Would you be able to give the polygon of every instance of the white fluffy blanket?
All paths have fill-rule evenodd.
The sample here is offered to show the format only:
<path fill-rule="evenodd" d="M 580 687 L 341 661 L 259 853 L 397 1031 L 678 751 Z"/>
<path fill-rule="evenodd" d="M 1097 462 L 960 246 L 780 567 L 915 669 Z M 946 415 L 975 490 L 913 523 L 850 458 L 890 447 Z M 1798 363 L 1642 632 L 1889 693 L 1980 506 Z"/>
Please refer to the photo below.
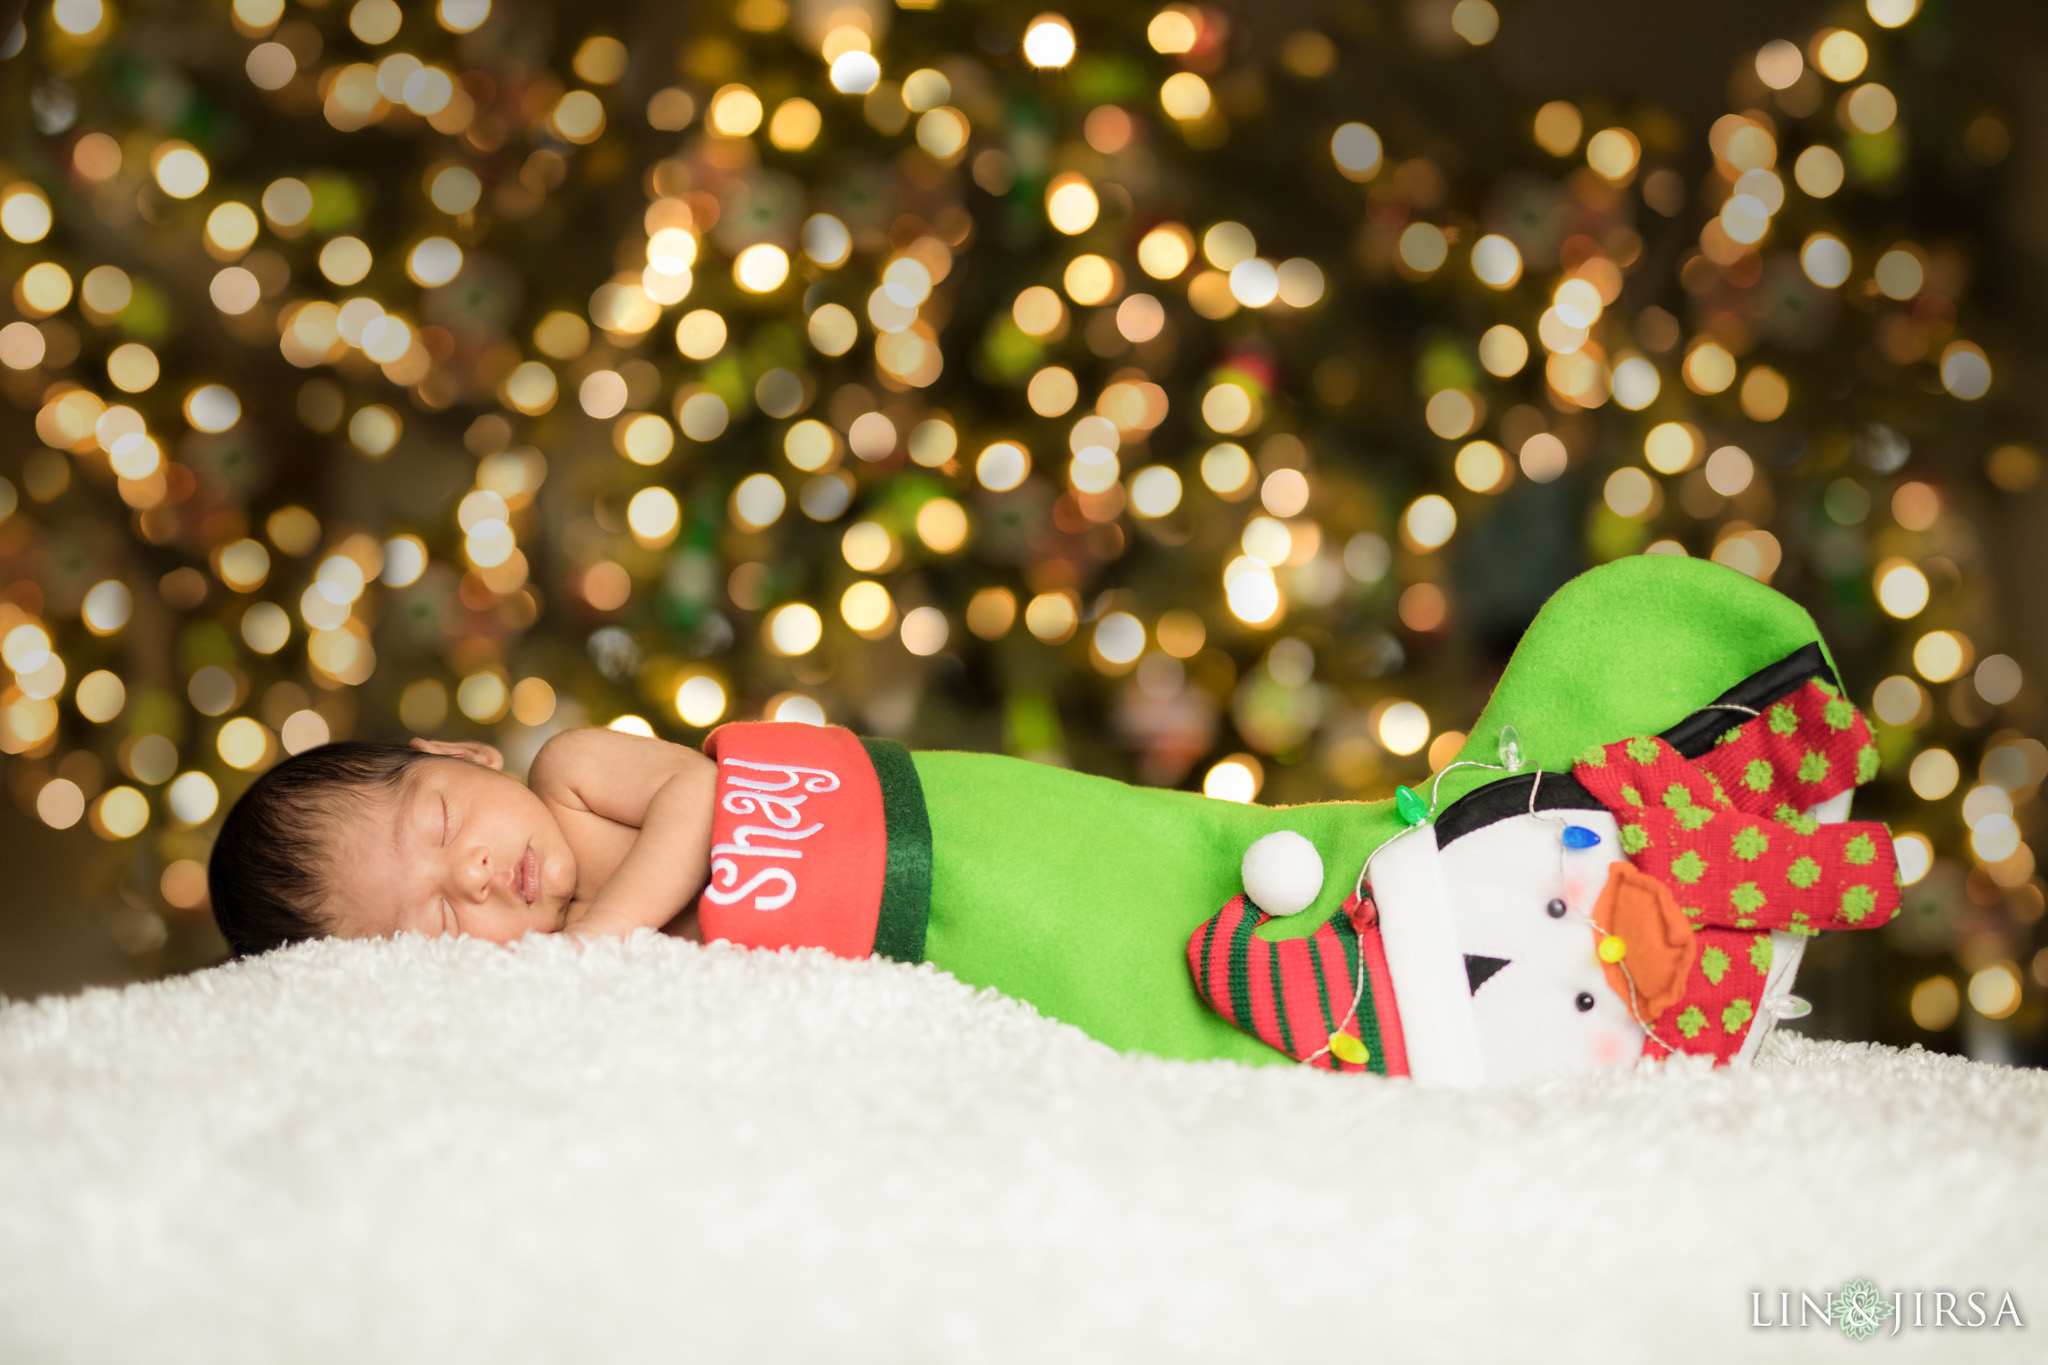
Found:
<path fill-rule="evenodd" d="M 319 943 L 181 979 L 0 1008 L 0 1360 L 11 1362 L 887 1361 L 1727 1360 L 1866 1352 L 1904 1359 L 2042 1358 L 2048 1310 L 2048 1076 L 1918 1053 L 1777 1037 L 1744 1074 L 1676 1066 L 1517 1093 L 1458 1094 L 1312 1071 L 1133 1059 L 930 969 L 715 948 L 646 936 L 585 951 L 544 939 L 508 951 L 472 942 Z M 1757 1301 L 1775 1322 L 1779 1290 L 1832 1290 L 1856 1274 L 1901 1289 L 2012 1292 L 2026 1328 L 1914 1330 L 1854 1347 L 1832 1328 L 1751 1328 Z"/>

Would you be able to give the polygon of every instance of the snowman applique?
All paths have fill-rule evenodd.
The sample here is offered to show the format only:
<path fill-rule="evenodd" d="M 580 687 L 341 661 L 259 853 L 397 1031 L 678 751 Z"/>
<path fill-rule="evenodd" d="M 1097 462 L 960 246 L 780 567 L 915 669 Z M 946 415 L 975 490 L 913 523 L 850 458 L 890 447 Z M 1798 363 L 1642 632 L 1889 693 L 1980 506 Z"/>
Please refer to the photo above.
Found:
<path fill-rule="evenodd" d="M 1818 649 L 1807 649 L 1754 677 L 1660 736 L 1625 739 L 1584 753 L 1570 773 L 1524 772 L 1478 787 L 1433 819 L 1420 819 L 1374 851 L 1342 911 L 1305 938 L 1266 939 L 1257 926 L 1311 905 L 1323 882 L 1320 856 L 1302 835 L 1282 830 L 1254 843 L 1242 867 L 1245 890 L 1192 935 L 1188 957 L 1198 991 L 1232 1022 L 1299 1060 L 1330 1070 L 1366 1070 L 1452 1086 L 1526 1083 L 1686 1052 L 1731 1065 L 1749 1062 L 1776 1019 L 1805 1012 L 1790 990 L 1807 938 L 1823 930 L 1877 927 L 1895 914 L 1899 897 L 1891 840 L 1882 824 L 1846 821 L 1851 790 L 1874 774 L 1876 754 L 1868 726 L 1841 693 Z"/>

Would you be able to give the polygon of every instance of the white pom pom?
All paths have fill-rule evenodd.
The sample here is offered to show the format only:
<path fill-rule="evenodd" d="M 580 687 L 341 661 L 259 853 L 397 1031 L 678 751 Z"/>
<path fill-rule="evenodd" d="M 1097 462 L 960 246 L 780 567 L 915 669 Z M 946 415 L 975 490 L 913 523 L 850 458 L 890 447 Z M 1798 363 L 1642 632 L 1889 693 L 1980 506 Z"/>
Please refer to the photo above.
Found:
<path fill-rule="evenodd" d="M 1273 916 L 1295 915 L 1313 904 L 1323 887 L 1324 871 L 1319 853 L 1309 839 L 1291 830 L 1280 830 L 1262 837 L 1252 844 L 1243 858 L 1242 877 L 1245 893 L 1258 908 Z"/>

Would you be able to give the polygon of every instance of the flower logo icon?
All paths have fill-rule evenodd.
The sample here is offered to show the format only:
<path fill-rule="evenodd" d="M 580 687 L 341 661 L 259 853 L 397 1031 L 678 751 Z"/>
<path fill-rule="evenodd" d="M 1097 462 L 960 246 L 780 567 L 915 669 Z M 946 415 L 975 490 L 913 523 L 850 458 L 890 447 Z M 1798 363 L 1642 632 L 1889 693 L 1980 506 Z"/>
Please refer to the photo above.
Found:
<path fill-rule="evenodd" d="M 1831 1319 L 1851 1340 L 1864 1340 L 1876 1333 L 1879 1328 L 1895 1311 L 1893 1304 L 1884 1297 L 1871 1280 L 1865 1277 L 1859 1277 L 1850 1281 L 1832 1298 Z"/>

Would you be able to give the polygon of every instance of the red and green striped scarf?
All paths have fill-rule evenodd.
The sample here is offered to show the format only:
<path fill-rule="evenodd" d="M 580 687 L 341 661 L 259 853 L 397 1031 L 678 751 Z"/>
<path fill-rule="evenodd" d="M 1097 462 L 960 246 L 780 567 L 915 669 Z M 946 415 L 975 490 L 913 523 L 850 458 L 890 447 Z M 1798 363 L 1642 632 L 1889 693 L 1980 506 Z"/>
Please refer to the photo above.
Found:
<path fill-rule="evenodd" d="M 1188 943 L 1189 968 L 1200 993 L 1223 1017 L 1285 1054 L 1320 1069 L 1404 1076 L 1408 1073 L 1405 1050 L 1378 924 L 1378 912 L 1367 886 L 1310 936 L 1272 942 L 1253 932 L 1269 917 L 1242 894 L 1195 930 Z M 1366 988 L 1361 991 L 1359 971 L 1363 970 Z"/>

